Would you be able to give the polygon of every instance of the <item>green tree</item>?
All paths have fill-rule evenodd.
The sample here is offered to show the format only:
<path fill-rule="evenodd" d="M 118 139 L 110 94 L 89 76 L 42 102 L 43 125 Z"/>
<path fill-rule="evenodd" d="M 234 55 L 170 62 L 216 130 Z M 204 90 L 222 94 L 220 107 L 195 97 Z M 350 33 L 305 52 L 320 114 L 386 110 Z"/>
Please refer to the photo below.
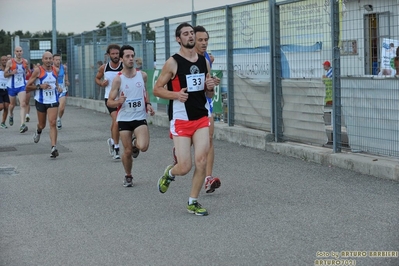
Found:
<path fill-rule="evenodd" d="M 110 35 L 113 37 L 117 37 L 118 38 L 122 36 L 122 30 L 121 23 L 118 21 L 113 21 L 106 27 L 108 27 L 110 31 Z"/>
<path fill-rule="evenodd" d="M 106 25 L 104 21 L 101 21 L 96 27 L 100 29 L 104 28 Z"/>
<path fill-rule="evenodd" d="M 118 21 L 115 21 L 111 22 L 108 26 L 108 27 L 118 25 L 122 23 Z"/>
<path fill-rule="evenodd" d="M 5 32 L 4 30 L 0 30 L 0 43 L 3 45 L 0 45 L 0 56 L 10 54 L 12 50 L 11 45 L 11 41 L 12 37 L 10 33 L 11 32 Z"/>
<path fill-rule="evenodd" d="M 0 47 L 0 56 L 10 54 L 12 53 L 12 41 L 14 37 L 18 35 L 22 40 L 29 40 L 29 46 L 30 50 L 40 50 L 40 41 L 52 41 L 52 30 L 46 31 L 40 31 L 33 33 L 28 31 L 24 32 L 20 30 L 13 32 L 15 33 L 5 32 L 4 30 L 0 30 L 0 43 L 2 44 Z M 61 32 L 56 32 L 57 44 L 57 53 L 62 53 L 64 62 L 66 60 L 67 46 L 67 37 L 75 35 L 76 34 L 72 32 L 66 33 Z M 38 62 L 41 60 L 32 60 L 33 64 Z M 24 55 L 28 58 L 28 55 Z M 51 49 L 51 47 L 48 48 Z"/>

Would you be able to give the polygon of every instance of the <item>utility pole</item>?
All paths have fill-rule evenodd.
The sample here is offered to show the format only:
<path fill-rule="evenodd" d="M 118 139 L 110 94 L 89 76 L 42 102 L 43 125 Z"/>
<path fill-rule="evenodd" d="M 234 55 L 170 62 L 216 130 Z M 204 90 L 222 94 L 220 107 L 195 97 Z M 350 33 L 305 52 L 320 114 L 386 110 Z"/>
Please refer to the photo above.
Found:
<path fill-rule="evenodd" d="M 55 54 L 57 53 L 57 39 L 56 32 L 57 34 L 56 25 L 56 0 L 52 0 L 52 53 Z"/>

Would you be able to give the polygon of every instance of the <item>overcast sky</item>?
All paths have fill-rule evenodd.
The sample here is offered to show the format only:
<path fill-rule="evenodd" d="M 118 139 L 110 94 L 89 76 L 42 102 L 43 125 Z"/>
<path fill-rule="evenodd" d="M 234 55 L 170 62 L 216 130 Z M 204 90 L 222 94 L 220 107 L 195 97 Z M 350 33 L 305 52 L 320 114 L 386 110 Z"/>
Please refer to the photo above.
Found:
<path fill-rule="evenodd" d="M 56 25 L 57 31 L 65 33 L 73 32 L 77 34 L 86 31 L 95 30 L 97 25 L 103 20 L 107 25 L 114 21 L 125 22 L 128 26 L 134 24 L 141 22 L 184 13 L 191 12 L 192 8 L 192 0 L 84 0 L 58 0 L 56 3 L 56 12 L 57 16 Z M 34 32 L 41 31 L 52 31 L 52 0 L 0 0 L 0 29 L 7 31 L 13 32 L 18 30 Z M 210 8 L 243 2 L 245 0 L 194 0 L 194 9 L 198 11 Z"/>

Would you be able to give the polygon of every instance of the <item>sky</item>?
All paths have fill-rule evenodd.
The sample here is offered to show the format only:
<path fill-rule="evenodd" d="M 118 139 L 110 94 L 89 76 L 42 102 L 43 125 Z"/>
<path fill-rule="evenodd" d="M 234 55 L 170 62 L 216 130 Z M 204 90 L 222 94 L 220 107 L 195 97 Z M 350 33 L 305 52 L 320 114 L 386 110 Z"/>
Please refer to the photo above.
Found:
<path fill-rule="evenodd" d="M 192 8 L 192 1 L 194 1 L 194 9 L 196 11 L 244 2 L 246 0 L 143 0 L 56 0 L 56 28 L 58 32 L 66 33 L 73 32 L 76 34 L 97 29 L 96 27 L 102 20 L 108 25 L 114 21 L 124 22 L 127 26 L 145 21 L 191 12 Z M 29 31 L 33 33 L 40 31 L 52 31 L 52 6 L 53 0 L 0 0 L 0 29 L 12 32 L 19 30 L 24 32 Z"/>

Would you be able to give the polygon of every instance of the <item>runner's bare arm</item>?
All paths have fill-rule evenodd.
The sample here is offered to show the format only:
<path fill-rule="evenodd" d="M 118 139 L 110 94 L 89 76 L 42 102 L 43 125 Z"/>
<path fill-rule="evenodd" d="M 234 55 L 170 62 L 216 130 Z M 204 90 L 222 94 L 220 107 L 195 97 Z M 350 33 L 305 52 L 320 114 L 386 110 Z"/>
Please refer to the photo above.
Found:
<path fill-rule="evenodd" d="M 33 72 L 31 76 L 26 85 L 25 90 L 29 92 L 29 91 L 33 91 L 37 89 L 37 85 L 35 85 L 35 80 L 39 77 L 40 73 L 40 69 L 39 67 L 35 67 Z"/>
<path fill-rule="evenodd" d="M 167 83 L 172 79 L 175 77 L 177 70 L 177 63 L 171 56 L 166 62 L 161 71 L 161 73 L 156 82 L 153 92 L 154 96 L 156 96 L 164 99 L 177 100 L 184 102 L 188 99 L 188 95 L 186 92 L 187 88 L 182 88 L 179 92 L 169 91 L 166 87 Z"/>
<path fill-rule="evenodd" d="M 211 75 L 211 71 L 209 62 L 206 59 L 207 69 L 208 71 L 205 82 L 206 87 L 205 90 L 206 97 L 211 98 L 214 96 L 214 92 L 215 82 Z"/>
<path fill-rule="evenodd" d="M 150 102 L 150 100 L 147 88 L 147 81 L 148 77 L 146 72 L 142 71 L 141 72 L 143 77 L 144 83 L 145 89 L 146 87 L 146 93 L 145 97 L 147 100 L 147 102 Z"/>
<path fill-rule="evenodd" d="M 106 85 L 104 85 L 104 81 L 102 80 L 104 76 L 104 72 L 105 64 L 103 64 L 103 65 L 99 67 L 98 72 L 96 75 L 95 80 L 96 84 L 102 87 L 106 86 L 107 84 L 108 86 L 108 80 Z"/>
<path fill-rule="evenodd" d="M 119 96 L 119 90 L 121 83 L 121 79 L 119 75 L 117 75 L 113 80 L 111 89 L 109 95 L 107 103 L 107 106 L 111 108 L 116 108 L 124 102 L 126 98 L 125 96 Z"/>
<path fill-rule="evenodd" d="M 64 64 L 64 69 L 65 81 L 65 85 L 68 86 L 70 85 L 69 80 L 68 73 L 68 69 L 67 65 Z"/>
<path fill-rule="evenodd" d="M 156 113 L 155 112 L 150 102 L 150 98 L 147 90 L 146 88 L 146 94 L 145 98 L 146 100 L 145 105 L 146 103 L 146 108 L 150 115 L 152 116 Z M 147 80 L 148 78 L 147 73 L 146 73 L 142 71 L 141 70 L 143 77 L 145 89 L 146 87 Z"/>
<path fill-rule="evenodd" d="M 56 84 L 55 85 L 58 92 L 60 93 L 64 90 L 59 86 L 58 82 L 58 79 L 56 79 Z M 56 70 L 57 76 L 58 76 L 60 68 L 55 68 Z"/>
<path fill-rule="evenodd" d="M 17 73 L 17 70 L 16 69 L 12 71 L 10 71 L 10 69 L 12 65 L 12 61 L 10 60 L 8 60 L 6 64 L 6 66 L 4 72 L 4 77 L 7 78 Z"/>

